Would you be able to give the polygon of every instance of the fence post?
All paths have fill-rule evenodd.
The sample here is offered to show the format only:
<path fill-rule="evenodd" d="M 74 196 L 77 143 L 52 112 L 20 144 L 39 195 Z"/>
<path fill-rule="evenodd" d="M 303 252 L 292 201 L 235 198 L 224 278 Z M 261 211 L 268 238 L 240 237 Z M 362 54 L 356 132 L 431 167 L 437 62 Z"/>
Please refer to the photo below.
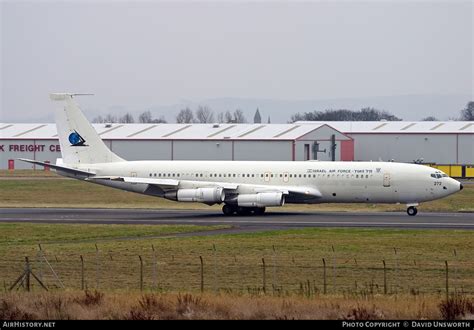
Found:
<path fill-rule="evenodd" d="M 448 301 L 449 297 L 449 277 L 448 266 L 448 262 L 446 259 L 445 263 L 446 273 L 446 301 Z"/>
<path fill-rule="evenodd" d="M 29 293 L 30 289 L 30 276 L 34 276 L 33 277 L 47 292 L 48 290 L 46 287 L 38 277 L 32 272 L 31 267 L 29 260 L 29 259 L 26 255 L 25 260 L 25 269 L 22 274 L 21 274 L 10 288 L 9 291 L 13 290 L 14 287 L 19 283 L 20 286 L 24 287 L 24 281 L 26 286 L 26 289 Z M 5 283 L 4 281 L 4 285 L 5 287 Z"/>
<path fill-rule="evenodd" d="M 158 289 L 157 284 L 157 263 L 156 252 L 153 244 L 152 243 L 153 259 L 153 287 L 156 291 Z"/>
<path fill-rule="evenodd" d="M 272 282 L 273 293 L 274 295 L 275 291 L 277 285 L 276 272 L 277 265 L 276 256 L 276 250 L 274 245 L 272 245 L 273 251 L 273 271 Z"/>
<path fill-rule="evenodd" d="M 143 291 L 143 261 L 141 256 L 139 254 L 140 266 L 140 291 Z"/>
<path fill-rule="evenodd" d="M 38 256 L 39 262 L 39 274 L 38 276 L 41 281 L 43 280 L 43 252 L 41 244 L 38 244 L 39 248 Z"/>
<path fill-rule="evenodd" d="M 30 276 L 31 270 L 30 266 L 29 259 L 28 257 L 25 257 L 25 261 L 26 283 L 26 288 L 29 293 L 30 291 Z"/>
<path fill-rule="evenodd" d="M 219 286 L 217 272 L 217 264 L 216 247 L 214 243 L 213 246 L 213 250 L 214 268 L 214 291 L 216 294 L 219 290 Z"/>
<path fill-rule="evenodd" d="M 82 255 L 80 255 L 81 265 L 81 290 L 84 290 L 84 260 Z"/>
<path fill-rule="evenodd" d="M 357 259 L 355 257 L 354 259 L 355 263 L 354 272 L 353 270 L 354 283 L 355 293 L 357 293 L 358 287 L 357 278 L 356 273 L 358 269 Z"/>
<path fill-rule="evenodd" d="M 200 258 L 200 289 L 202 294 L 204 291 L 204 272 L 203 259 L 201 255 Z"/>
<path fill-rule="evenodd" d="M 457 256 L 457 252 L 455 248 L 453 252 L 454 254 L 454 261 L 453 265 L 454 269 L 454 275 L 453 279 L 454 287 L 454 293 L 457 294 L 457 290 L 458 290 L 457 286 L 459 282 L 459 280 L 457 270 L 458 263 Z M 462 290 L 462 285 L 461 288 Z"/>
<path fill-rule="evenodd" d="M 382 260 L 383 262 L 384 279 L 384 295 L 388 294 L 387 293 L 387 285 L 386 270 L 386 264 L 385 260 Z"/>
<path fill-rule="evenodd" d="M 332 257 L 333 263 L 333 288 L 335 294 L 336 292 L 336 265 L 335 250 L 333 245 L 332 244 L 333 259 Z"/>
<path fill-rule="evenodd" d="M 262 264 L 263 274 L 262 272 L 263 280 L 263 291 L 265 295 L 266 293 L 266 267 L 264 258 L 262 258 Z"/>
<path fill-rule="evenodd" d="M 327 292 L 327 287 L 326 270 L 326 263 L 325 258 L 322 258 L 323 264 L 323 294 L 326 294 Z"/>
<path fill-rule="evenodd" d="M 100 271 L 99 256 L 99 250 L 97 244 L 95 244 L 96 250 L 96 289 L 99 289 L 99 285 L 100 281 L 99 279 L 100 275 Z"/>
<path fill-rule="evenodd" d="M 245 259 L 243 257 L 238 260 L 238 262 L 239 280 L 240 284 L 239 288 L 242 293 L 245 289 L 245 278 L 246 280 L 244 273 L 245 275 L 245 262 L 244 264 Z M 239 251 L 239 256 L 243 256 L 244 254 L 242 250 L 242 248 L 240 248 Z"/>
<path fill-rule="evenodd" d="M 396 291 L 395 291 L 398 295 L 398 289 L 400 286 L 399 266 L 399 261 L 398 259 L 397 248 L 395 247 L 393 248 L 394 250 L 396 262 Z"/>

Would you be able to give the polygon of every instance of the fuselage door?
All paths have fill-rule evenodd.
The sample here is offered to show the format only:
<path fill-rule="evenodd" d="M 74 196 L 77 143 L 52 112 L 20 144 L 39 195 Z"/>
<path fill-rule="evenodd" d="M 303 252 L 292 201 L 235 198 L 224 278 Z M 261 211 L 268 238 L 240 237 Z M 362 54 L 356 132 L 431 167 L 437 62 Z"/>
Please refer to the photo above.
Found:
<path fill-rule="evenodd" d="M 131 172 L 131 176 L 132 178 L 136 178 L 137 176 L 137 172 Z M 133 183 L 131 184 L 135 184 L 137 183 Z"/>
<path fill-rule="evenodd" d="M 265 182 L 269 182 L 270 180 L 270 172 L 265 172 L 264 174 L 264 178 Z"/>
<path fill-rule="evenodd" d="M 390 173 L 384 173 L 383 178 L 383 186 L 386 187 L 390 187 Z"/>

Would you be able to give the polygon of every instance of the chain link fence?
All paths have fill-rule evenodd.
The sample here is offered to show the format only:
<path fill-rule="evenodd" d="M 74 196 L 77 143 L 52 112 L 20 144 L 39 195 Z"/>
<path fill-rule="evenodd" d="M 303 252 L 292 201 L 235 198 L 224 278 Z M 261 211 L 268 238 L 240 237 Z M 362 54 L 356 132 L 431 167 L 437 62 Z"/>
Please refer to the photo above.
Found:
<path fill-rule="evenodd" d="M 171 250 L 161 253 L 153 247 L 139 255 L 126 250 L 103 251 L 97 245 L 95 251 L 54 253 L 41 249 L 36 254 L 28 256 L 28 265 L 24 258 L 0 258 L 0 276 L 4 291 L 26 289 L 27 283 L 30 290 L 43 290 L 40 281 L 48 290 L 69 289 L 126 290 L 139 290 L 163 292 L 225 292 L 282 295 L 298 294 L 308 296 L 323 294 L 369 295 L 390 294 L 459 293 L 474 294 L 474 262 L 465 257 L 460 259 L 454 250 L 450 259 L 426 260 L 421 257 L 410 259 L 395 249 L 392 255 L 371 259 L 359 258 L 355 255 L 339 254 L 333 247 L 329 253 L 309 250 L 303 254 L 294 255 L 289 251 L 272 247 L 264 251 L 252 251 L 246 255 L 244 248 L 240 251 L 220 251 L 215 245 L 203 252 Z M 33 278 L 20 277 L 30 272 Z"/>

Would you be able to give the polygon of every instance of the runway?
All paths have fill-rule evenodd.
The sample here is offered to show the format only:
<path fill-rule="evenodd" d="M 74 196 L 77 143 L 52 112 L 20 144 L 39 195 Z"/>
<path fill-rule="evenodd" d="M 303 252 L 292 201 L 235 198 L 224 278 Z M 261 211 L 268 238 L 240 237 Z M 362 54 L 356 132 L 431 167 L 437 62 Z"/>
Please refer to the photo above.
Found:
<path fill-rule="evenodd" d="M 148 224 L 157 225 L 161 224 L 216 225 L 230 225 L 234 228 L 230 232 L 245 232 L 299 228 L 373 228 L 426 229 L 474 229 L 474 213 L 424 213 L 420 211 L 416 217 L 409 217 L 406 213 L 378 212 L 362 213 L 354 212 L 268 212 L 262 216 L 237 216 L 225 217 L 220 211 L 196 210 L 144 209 L 72 209 L 50 208 L 1 208 L 0 213 L 0 222 L 19 223 L 70 223 L 99 224 Z"/>

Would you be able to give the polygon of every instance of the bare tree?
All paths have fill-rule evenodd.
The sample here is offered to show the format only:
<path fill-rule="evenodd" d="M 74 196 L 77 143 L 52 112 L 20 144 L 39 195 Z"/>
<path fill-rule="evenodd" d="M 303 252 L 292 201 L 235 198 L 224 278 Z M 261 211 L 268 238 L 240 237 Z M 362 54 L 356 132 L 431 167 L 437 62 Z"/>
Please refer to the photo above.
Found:
<path fill-rule="evenodd" d="M 132 114 L 128 113 L 125 114 L 125 115 L 119 118 L 119 123 L 134 123 L 135 121 Z"/>
<path fill-rule="evenodd" d="M 152 120 L 152 123 L 167 123 L 167 122 L 164 116 L 160 116 L 159 118 L 155 119 Z"/>
<path fill-rule="evenodd" d="M 233 117 L 231 113 L 229 112 L 231 111 L 226 111 L 224 114 L 224 122 L 227 123 L 232 123 L 233 121 Z"/>
<path fill-rule="evenodd" d="M 470 101 L 466 106 L 466 108 L 461 111 L 461 116 L 460 120 L 467 121 L 474 121 L 474 101 Z"/>
<path fill-rule="evenodd" d="M 146 111 L 142 113 L 141 113 L 138 118 L 138 122 L 141 123 L 151 123 L 153 119 L 152 120 L 152 115 L 150 111 Z"/>
<path fill-rule="evenodd" d="M 220 123 L 224 123 L 224 114 L 225 113 L 222 112 L 218 113 L 217 118 L 217 122 Z"/>
<path fill-rule="evenodd" d="M 232 123 L 233 121 L 233 117 L 230 111 L 225 111 L 227 112 L 220 112 L 217 116 L 217 121 L 220 123 Z"/>
<path fill-rule="evenodd" d="M 155 119 L 153 117 L 150 111 L 146 111 L 142 113 L 141 113 L 138 118 L 139 123 L 167 123 L 167 122 L 164 116 L 160 116 L 159 118 Z"/>
<path fill-rule="evenodd" d="M 91 121 L 94 123 L 104 123 L 105 121 L 105 119 L 100 115 L 96 117 Z"/>
<path fill-rule="evenodd" d="M 176 122 L 179 123 L 193 123 L 194 121 L 194 115 L 192 111 L 187 107 L 184 109 L 180 110 L 180 111 L 176 117 Z"/>
<path fill-rule="evenodd" d="M 438 121 L 440 120 L 433 116 L 430 116 L 426 117 L 420 120 L 423 121 Z"/>
<path fill-rule="evenodd" d="M 212 110 L 207 106 L 199 106 L 197 110 L 196 111 L 196 118 L 199 123 L 210 123 L 214 122 L 214 114 Z"/>
<path fill-rule="evenodd" d="M 114 123 L 118 122 L 117 117 L 113 115 L 109 114 L 108 113 L 104 119 L 104 122 L 107 123 Z"/>
<path fill-rule="evenodd" d="M 246 123 L 247 121 L 244 114 L 243 115 L 243 111 L 239 109 L 236 109 L 233 114 L 233 122 L 236 123 Z"/>

